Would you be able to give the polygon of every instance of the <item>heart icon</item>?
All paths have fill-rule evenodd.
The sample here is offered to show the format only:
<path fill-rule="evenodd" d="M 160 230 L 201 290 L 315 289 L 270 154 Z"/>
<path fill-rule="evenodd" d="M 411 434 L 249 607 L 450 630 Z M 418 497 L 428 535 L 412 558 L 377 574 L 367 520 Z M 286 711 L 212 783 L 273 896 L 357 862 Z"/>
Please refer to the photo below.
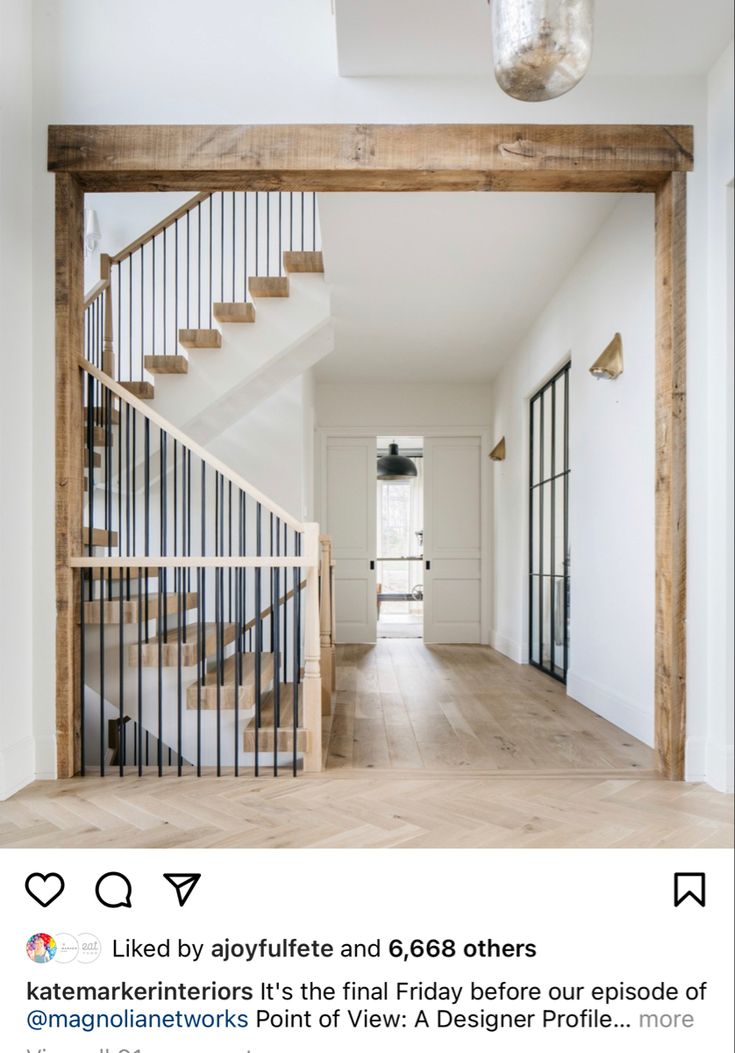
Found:
<path fill-rule="evenodd" d="M 65 887 L 64 879 L 57 873 L 53 872 L 48 874 L 33 873 L 28 876 L 25 883 L 25 888 L 28 894 L 42 907 L 48 907 L 61 895 Z"/>

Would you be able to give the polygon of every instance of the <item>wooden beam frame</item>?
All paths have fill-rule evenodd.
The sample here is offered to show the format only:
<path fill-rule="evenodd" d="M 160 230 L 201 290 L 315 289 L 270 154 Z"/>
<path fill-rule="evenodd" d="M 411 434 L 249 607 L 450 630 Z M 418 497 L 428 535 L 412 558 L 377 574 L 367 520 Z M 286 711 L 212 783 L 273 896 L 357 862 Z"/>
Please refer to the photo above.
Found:
<path fill-rule="evenodd" d="M 693 166 L 693 134 L 690 126 L 596 125 L 456 125 L 63 126 L 49 128 L 48 167 L 57 176 L 56 421 L 57 754 L 60 777 L 78 771 L 79 733 L 77 708 L 78 666 L 74 578 L 69 559 L 79 555 L 81 539 L 81 400 L 77 356 L 82 352 L 82 213 L 84 192 L 174 190 L 459 191 L 654 192 L 656 203 L 656 525 L 655 728 L 659 768 L 663 775 L 677 780 L 684 777 L 686 714 L 686 174 Z"/>

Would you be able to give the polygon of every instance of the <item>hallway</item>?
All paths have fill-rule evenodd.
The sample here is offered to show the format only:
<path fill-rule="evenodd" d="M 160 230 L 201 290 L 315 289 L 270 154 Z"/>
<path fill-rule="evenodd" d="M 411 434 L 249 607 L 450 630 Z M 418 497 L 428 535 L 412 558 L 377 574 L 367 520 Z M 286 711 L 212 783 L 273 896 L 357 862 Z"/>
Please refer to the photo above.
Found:
<path fill-rule="evenodd" d="M 655 770 L 655 751 L 567 696 L 563 685 L 528 666 L 520 666 L 490 648 L 470 645 L 424 645 L 421 640 L 383 639 L 376 645 L 342 645 L 337 647 L 337 694 L 326 765 L 327 771 L 378 769 L 445 771 L 463 770 L 511 772 L 649 772 Z"/>

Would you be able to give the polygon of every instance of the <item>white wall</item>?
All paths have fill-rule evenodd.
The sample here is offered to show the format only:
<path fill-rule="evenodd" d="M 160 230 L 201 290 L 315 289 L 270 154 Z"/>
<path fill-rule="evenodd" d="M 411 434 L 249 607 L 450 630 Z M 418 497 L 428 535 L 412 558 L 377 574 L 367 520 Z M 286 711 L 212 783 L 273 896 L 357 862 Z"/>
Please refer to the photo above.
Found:
<path fill-rule="evenodd" d="M 312 474 L 313 452 L 313 401 L 311 376 L 306 374 L 289 383 L 243 418 L 207 444 L 207 449 L 291 515 L 302 520 L 308 519 L 311 511 L 309 489 L 305 481 Z"/>
<path fill-rule="evenodd" d="M 709 710 L 706 739 L 697 739 L 696 772 L 702 772 L 720 790 L 733 790 L 733 640 L 735 633 L 733 614 L 733 551 L 735 544 L 733 529 L 733 406 L 734 390 L 733 361 L 733 286 L 735 282 L 733 267 L 733 128 L 735 121 L 733 102 L 733 47 L 731 43 L 710 74 L 708 85 L 708 158 L 709 200 L 708 223 L 709 238 L 708 283 L 709 290 L 708 389 L 709 406 L 707 446 L 710 451 L 707 467 L 709 525 L 706 580 L 708 611 L 706 642 Z"/>
<path fill-rule="evenodd" d="M 316 422 L 319 427 L 386 426 L 386 430 L 401 426 L 403 434 L 421 434 L 432 427 L 460 426 L 469 425 L 487 427 L 492 390 L 489 384 L 424 384 L 418 378 L 416 383 L 392 384 L 389 380 L 372 384 L 316 384 Z"/>
<path fill-rule="evenodd" d="M 689 422 L 692 435 L 693 501 L 704 498 L 690 516 L 691 577 L 702 585 L 691 589 L 689 619 L 707 631 L 706 549 L 709 512 L 706 499 L 706 465 L 711 452 L 707 439 L 706 296 L 707 263 L 706 84 L 702 78 L 587 78 L 574 92 L 543 106 L 520 103 L 503 96 L 489 78 L 337 79 L 333 21 L 328 0 L 209 0 L 205 43 L 202 47 L 201 5 L 193 0 L 129 0 L 123 5 L 117 0 L 37 0 L 34 5 L 33 162 L 23 176 L 33 187 L 33 422 L 27 413 L 14 431 L 13 453 L 33 447 L 33 612 L 13 610 L 18 634 L 44 648 L 33 664 L 36 731 L 45 749 L 39 751 L 37 771 L 50 771 L 54 730 L 53 461 L 53 181 L 44 168 L 48 123 L 396 122 L 652 122 L 695 123 L 697 170 L 690 178 L 690 328 L 697 366 L 689 385 Z M 700 641 L 691 641 L 689 693 L 693 703 L 707 697 L 706 660 Z M 695 709 L 692 718 L 693 733 L 702 736 L 707 731 Z"/>
<path fill-rule="evenodd" d="M 31 12 L 26 0 L 4 0 L 0 9 L 0 315 L 3 319 L 2 365 L 4 382 L 0 383 L 0 486 L 4 509 L 0 517 L 0 663 L 3 672 L 0 687 L 0 800 L 33 779 L 35 764 L 31 703 L 34 667 L 32 645 L 31 600 L 32 553 L 29 524 L 32 520 L 32 433 L 34 406 L 32 386 L 32 282 L 30 237 L 31 197 L 28 175 L 31 162 Z"/>
<path fill-rule="evenodd" d="M 528 399 L 570 356 L 570 508 L 571 596 L 569 695 L 651 745 L 653 741 L 654 605 L 654 363 L 655 350 L 653 201 L 650 196 L 624 197 L 497 376 L 494 385 L 493 436 L 506 438 L 506 461 L 494 464 L 494 550 L 493 643 L 516 661 L 528 660 Z M 623 336 L 625 370 L 616 382 L 597 381 L 586 371 L 618 330 Z"/>

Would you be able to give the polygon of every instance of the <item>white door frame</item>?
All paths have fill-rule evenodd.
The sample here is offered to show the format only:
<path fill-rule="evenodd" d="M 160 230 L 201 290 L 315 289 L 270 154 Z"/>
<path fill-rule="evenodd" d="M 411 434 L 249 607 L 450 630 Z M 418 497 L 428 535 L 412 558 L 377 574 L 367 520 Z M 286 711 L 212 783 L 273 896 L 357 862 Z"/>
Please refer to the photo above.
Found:
<path fill-rule="evenodd" d="M 479 437 L 481 444 L 481 535 L 482 539 L 481 560 L 481 627 L 480 638 L 483 645 L 490 645 L 491 575 L 491 563 L 490 554 L 492 510 L 491 506 L 492 492 L 489 473 L 490 431 L 486 425 L 440 426 L 405 422 L 398 424 L 392 422 L 357 426 L 317 426 L 316 433 L 319 454 L 316 459 L 315 506 L 318 510 L 321 524 L 326 521 L 326 492 L 322 484 L 326 476 L 327 452 L 327 439 L 332 438 L 389 435 L 419 435 L 423 437 Z"/>

